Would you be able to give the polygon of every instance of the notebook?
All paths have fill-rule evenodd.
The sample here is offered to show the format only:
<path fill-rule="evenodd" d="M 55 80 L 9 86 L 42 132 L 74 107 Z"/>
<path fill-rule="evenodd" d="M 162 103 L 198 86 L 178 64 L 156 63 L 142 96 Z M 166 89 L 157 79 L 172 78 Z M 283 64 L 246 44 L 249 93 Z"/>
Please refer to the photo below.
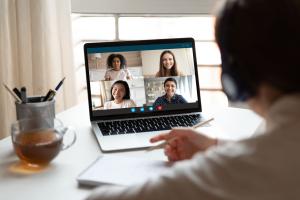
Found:
<path fill-rule="evenodd" d="M 93 131 L 102 151 L 106 152 L 131 149 L 136 149 L 148 147 L 154 145 L 149 142 L 150 138 L 174 127 L 186 127 L 191 126 L 205 120 L 202 113 L 195 47 L 195 41 L 191 38 L 178 38 L 174 39 L 166 39 L 110 42 L 92 43 L 86 43 L 84 46 L 85 64 L 90 118 Z"/>
<path fill-rule="evenodd" d="M 140 158 L 127 156 L 107 155 L 98 157 L 87 169 L 85 169 L 77 178 L 78 184 L 89 186 L 97 186 L 103 184 L 110 184 L 127 186 L 129 185 L 142 183 L 151 178 L 154 178 L 159 176 L 167 171 L 172 164 L 165 161 L 152 160 L 145 158 Z"/>

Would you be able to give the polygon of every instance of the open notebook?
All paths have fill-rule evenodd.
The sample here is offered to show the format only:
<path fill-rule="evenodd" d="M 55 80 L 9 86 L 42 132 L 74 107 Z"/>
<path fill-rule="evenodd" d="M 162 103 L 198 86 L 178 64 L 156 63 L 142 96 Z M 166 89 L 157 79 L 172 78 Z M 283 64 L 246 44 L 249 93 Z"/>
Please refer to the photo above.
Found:
<path fill-rule="evenodd" d="M 102 184 L 108 184 L 123 185 L 125 186 L 139 183 L 144 182 L 150 178 L 154 178 L 169 170 L 171 163 L 165 161 L 155 160 L 149 160 L 149 158 L 144 158 L 124 156 L 109 155 L 105 155 L 98 158 L 86 169 L 80 174 L 77 178 L 78 183 L 83 185 L 96 186 Z"/>

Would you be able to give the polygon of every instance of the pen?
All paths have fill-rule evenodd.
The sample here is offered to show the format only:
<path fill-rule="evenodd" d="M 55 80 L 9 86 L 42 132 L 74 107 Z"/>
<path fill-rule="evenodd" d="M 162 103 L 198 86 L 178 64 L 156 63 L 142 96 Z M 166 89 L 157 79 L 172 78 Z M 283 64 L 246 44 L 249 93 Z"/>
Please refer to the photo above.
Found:
<path fill-rule="evenodd" d="M 3 82 L 3 84 L 6 89 L 15 99 L 17 103 L 21 103 L 22 101 L 9 87 L 5 84 Z"/>
<path fill-rule="evenodd" d="M 21 98 L 21 94 L 19 90 L 16 88 L 14 88 L 13 91 L 19 98 Z"/>
<path fill-rule="evenodd" d="M 55 88 L 55 90 L 50 89 L 43 100 L 44 101 L 48 101 L 53 99 L 53 98 L 56 94 L 59 88 L 60 88 L 63 83 L 65 79 L 65 76 L 58 84 Z"/>
<path fill-rule="evenodd" d="M 20 94 L 21 92 L 21 97 L 22 103 L 27 103 L 27 96 L 26 91 L 26 87 L 22 87 L 21 90 Z"/>
<path fill-rule="evenodd" d="M 59 91 L 58 90 L 61 86 L 63 83 L 65 79 L 65 77 L 64 77 L 55 88 L 55 91 Z"/>
<path fill-rule="evenodd" d="M 175 140 L 177 138 L 175 137 L 173 138 L 172 138 L 164 142 L 154 146 L 148 148 L 146 151 L 152 151 L 157 149 L 164 148 L 167 143 Z M 202 126 L 214 120 L 214 118 L 211 118 L 205 121 L 203 121 L 191 127 L 194 129 Z"/>

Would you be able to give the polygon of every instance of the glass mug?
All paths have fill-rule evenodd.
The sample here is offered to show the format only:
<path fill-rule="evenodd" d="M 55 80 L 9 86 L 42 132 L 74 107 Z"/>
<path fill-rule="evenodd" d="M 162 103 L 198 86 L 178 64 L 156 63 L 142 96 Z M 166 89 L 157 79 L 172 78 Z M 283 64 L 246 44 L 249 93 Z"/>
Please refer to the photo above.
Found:
<path fill-rule="evenodd" d="M 76 134 L 74 130 L 69 127 L 64 127 L 62 123 L 59 119 L 53 118 L 31 118 L 19 120 L 12 124 L 11 129 L 12 142 L 16 153 L 20 160 L 26 164 L 30 166 L 45 166 L 58 155 L 60 151 L 68 148 L 74 144 L 76 140 Z M 73 138 L 69 144 L 64 144 L 63 141 L 64 136 L 67 132 L 71 132 L 73 134 Z"/>

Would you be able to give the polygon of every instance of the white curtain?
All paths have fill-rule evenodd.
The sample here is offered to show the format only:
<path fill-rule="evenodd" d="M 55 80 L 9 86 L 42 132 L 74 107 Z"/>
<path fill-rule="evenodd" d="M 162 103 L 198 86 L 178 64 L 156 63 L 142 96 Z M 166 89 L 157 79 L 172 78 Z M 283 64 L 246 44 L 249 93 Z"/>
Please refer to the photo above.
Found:
<path fill-rule="evenodd" d="M 188 102 L 193 102 L 197 101 L 197 91 L 195 79 L 195 76 L 190 75 L 188 76 L 182 76 L 178 78 L 177 79 L 177 85 L 178 89 L 177 90 L 177 94 L 179 94 L 183 96 Z"/>
<path fill-rule="evenodd" d="M 15 109 L 14 100 L 8 92 L 4 88 L 2 83 L 7 84 L 10 88 L 26 86 L 28 95 L 45 95 L 50 88 L 53 89 L 62 78 L 66 77 L 64 84 L 60 89 L 56 97 L 56 113 L 76 104 L 77 100 L 75 92 L 75 73 L 73 63 L 73 56 L 71 30 L 71 5 L 70 0 L 0 0 L 0 97 L 0 138 L 9 135 L 10 124 L 14 121 L 16 116 Z"/>

